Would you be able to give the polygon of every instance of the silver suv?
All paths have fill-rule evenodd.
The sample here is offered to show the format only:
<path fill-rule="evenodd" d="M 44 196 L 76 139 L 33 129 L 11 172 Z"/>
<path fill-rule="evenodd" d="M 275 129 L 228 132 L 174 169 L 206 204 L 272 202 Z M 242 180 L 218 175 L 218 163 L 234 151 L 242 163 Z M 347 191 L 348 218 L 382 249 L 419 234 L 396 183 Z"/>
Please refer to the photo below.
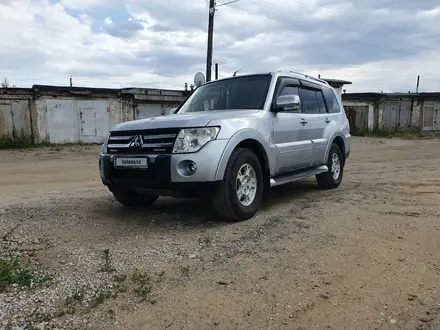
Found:
<path fill-rule="evenodd" d="M 339 187 L 343 176 L 343 169 L 350 152 L 351 140 L 349 124 L 342 104 L 334 89 L 322 80 L 293 72 L 273 72 L 261 74 L 242 75 L 201 84 L 172 114 L 160 117 L 137 120 L 116 125 L 111 130 L 107 140 L 101 147 L 99 162 L 100 174 L 103 182 L 121 204 L 132 207 L 150 205 L 161 196 L 199 197 L 209 201 L 218 215 L 229 220 L 245 220 L 255 216 L 266 189 L 315 175 L 318 183 L 322 188 L 329 189 Z"/>

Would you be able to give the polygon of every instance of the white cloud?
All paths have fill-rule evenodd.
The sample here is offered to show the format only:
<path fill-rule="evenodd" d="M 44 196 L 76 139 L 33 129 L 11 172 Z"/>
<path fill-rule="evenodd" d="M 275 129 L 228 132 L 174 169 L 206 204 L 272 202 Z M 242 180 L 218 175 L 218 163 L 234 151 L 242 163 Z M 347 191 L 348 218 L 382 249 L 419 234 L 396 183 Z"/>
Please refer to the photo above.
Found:
<path fill-rule="evenodd" d="M 439 51 L 440 9 L 436 0 L 427 0 L 417 7 L 411 0 L 373 0 L 368 3 L 338 0 L 272 0 L 242 0 L 236 4 L 217 8 L 215 24 L 214 61 L 219 63 L 221 76 L 227 76 L 242 67 L 242 72 L 251 72 L 284 69 L 306 72 L 327 77 L 351 80 L 354 84 L 346 87 L 348 91 L 401 91 L 414 90 L 417 74 L 421 75 L 421 90 L 440 90 L 440 84 L 434 72 L 440 63 Z M 70 75 L 78 85 L 110 87 L 132 86 L 182 88 L 185 82 L 191 83 L 194 73 L 205 70 L 207 14 L 206 1 L 182 0 L 62 0 L 58 3 L 47 0 L 1 0 L 0 5 L 0 27 L 2 34 L 0 41 L 0 77 L 5 76 L 14 84 L 24 86 L 35 84 L 68 84 Z M 119 8 L 126 8 L 126 12 L 121 12 Z"/>

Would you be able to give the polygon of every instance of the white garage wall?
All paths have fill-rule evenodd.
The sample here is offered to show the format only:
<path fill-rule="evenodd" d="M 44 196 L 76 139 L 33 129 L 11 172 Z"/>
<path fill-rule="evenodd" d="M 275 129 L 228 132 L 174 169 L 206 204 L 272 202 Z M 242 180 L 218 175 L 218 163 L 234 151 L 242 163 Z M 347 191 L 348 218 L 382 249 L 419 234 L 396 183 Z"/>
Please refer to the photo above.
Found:
<path fill-rule="evenodd" d="M 74 143 L 78 142 L 89 143 L 102 143 L 108 134 L 109 128 L 109 117 L 108 112 L 109 104 L 109 100 L 87 100 L 65 99 L 55 98 L 57 99 L 45 99 L 37 101 L 37 108 L 39 136 L 39 142 L 62 143 Z"/>

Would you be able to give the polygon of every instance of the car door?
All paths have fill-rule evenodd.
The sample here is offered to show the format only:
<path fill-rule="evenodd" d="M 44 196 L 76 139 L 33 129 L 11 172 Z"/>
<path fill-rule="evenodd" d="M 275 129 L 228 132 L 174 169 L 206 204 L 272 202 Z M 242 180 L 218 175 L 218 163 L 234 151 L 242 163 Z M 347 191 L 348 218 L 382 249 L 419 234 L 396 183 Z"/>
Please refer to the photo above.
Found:
<path fill-rule="evenodd" d="M 329 140 L 335 131 L 341 128 L 341 124 L 345 121 L 346 117 L 344 113 L 341 110 L 341 106 L 339 101 L 337 95 L 334 90 L 329 87 L 322 86 L 322 94 L 324 101 L 324 109 L 321 108 L 318 125 L 323 128 L 320 134 L 321 136 L 320 141 L 322 141 L 321 148 L 317 150 L 315 159 L 324 164 L 327 160 L 326 157 L 326 153 L 327 147 L 330 142 Z"/>
<path fill-rule="evenodd" d="M 274 113 L 273 126 L 273 139 L 275 147 L 277 151 L 277 174 L 311 166 L 312 160 L 312 143 L 310 137 L 310 125 L 305 119 L 301 109 L 294 111 L 278 111 Z M 286 78 L 281 78 L 282 80 L 278 85 L 274 95 L 274 102 L 279 97 L 277 96 L 292 94 L 300 96 L 299 89 L 300 85 L 298 80 Z"/>
<path fill-rule="evenodd" d="M 326 125 L 327 125 L 326 121 L 327 113 L 325 105 L 324 98 L 321 87 L 318 85 L 302 82 L 301 95 L 305 119 L 310 123 L 310 131 L 312 146 L 312 165 L 319 165 L 323 164 L 324 155 L 326 150 L 327 142 L 325 137 Z"/>

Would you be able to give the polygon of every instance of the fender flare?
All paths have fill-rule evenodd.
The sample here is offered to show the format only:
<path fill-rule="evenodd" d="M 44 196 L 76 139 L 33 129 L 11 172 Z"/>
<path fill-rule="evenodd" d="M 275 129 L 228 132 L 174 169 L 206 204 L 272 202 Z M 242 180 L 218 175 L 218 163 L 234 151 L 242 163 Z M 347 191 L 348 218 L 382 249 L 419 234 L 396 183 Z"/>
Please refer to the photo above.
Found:
<path fill-rule="evenodd" d="M 331 146 L 336 138 L 339 137 L 341 138 L 344 144 L 344 150 L 341 150 L 343 154 L 344 159 L 345 157 L 345 153 L 344 151 L 346 147 L 346 144 L 345 137 L 342 132 L 338 131 L 336 131 L 332 133 L 332 134 L 328 141 L 330 142 L 327 145 L 325 153 L 325 157 L 324 161 L 326 162 L 328 158 Z"/>
<path fill-rule="evenodd" d="M 270 147 L 261 133 L 255 130 L 247 128 L 248 129 L 243 129 L 235 133 L 229 140 L 220 158 L 219 164 L 218 164 L 215 176 L 215 180 L 223 180 L 225 171 L 229 160 L 233 152 L 238 145 L 242 142 L 246 140 L 254 140 L 260 144 L 266 154 L 266 158 L 268 167 L 270 173 L 272 173 L 275 166 L 275 162 L 274 160 L 276 155 L 274 147 Z"/>

